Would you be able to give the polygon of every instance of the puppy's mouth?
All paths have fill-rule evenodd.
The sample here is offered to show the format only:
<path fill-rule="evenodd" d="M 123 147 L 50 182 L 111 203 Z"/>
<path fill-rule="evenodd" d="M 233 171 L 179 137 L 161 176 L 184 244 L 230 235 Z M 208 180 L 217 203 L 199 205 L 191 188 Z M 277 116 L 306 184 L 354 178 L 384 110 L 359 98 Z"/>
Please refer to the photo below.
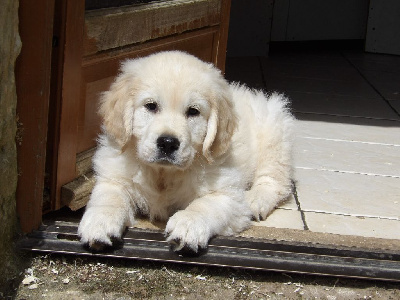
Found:
<path fill-rule="evenodd" d="M 164 167 L 176 168 L 180 169 L 184 169 L 185 168 L 185 164 L 176 160 L 174 157 L 169 157 L 162 154 L 161 154 L 151 161 L 149 161 L 153 164 L 155 164 Z"/>
<path fill-rule="evenodd" d="M 163 165 L 179 165 L 176 161 L 175 157 L 173 156 L 168 156 L 163 153 L 159 153 L 157 157 L 154 161 L 155 163 Z"/>

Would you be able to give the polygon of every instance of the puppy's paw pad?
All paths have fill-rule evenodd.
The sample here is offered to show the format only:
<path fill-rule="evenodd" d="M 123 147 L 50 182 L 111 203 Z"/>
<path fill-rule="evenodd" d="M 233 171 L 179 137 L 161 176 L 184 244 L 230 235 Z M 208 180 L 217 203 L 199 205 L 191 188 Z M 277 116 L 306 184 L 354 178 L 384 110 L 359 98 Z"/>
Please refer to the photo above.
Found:
<path fill-rule="evenodd" d="M 194 253 L 198 253 L 199 249 L 203 249 L 207 248 L 208 241 L 211 235 L 210 229 L 204 220 L 199 216 L 193 213 L 185 211 L 180 211 L 170 218 L 167 224 L 165 232 L 167 236 L 167 240 L 171 245 L 172 249 L 176 252 L 178 252 L 184 249 L 192 251 Z"/>

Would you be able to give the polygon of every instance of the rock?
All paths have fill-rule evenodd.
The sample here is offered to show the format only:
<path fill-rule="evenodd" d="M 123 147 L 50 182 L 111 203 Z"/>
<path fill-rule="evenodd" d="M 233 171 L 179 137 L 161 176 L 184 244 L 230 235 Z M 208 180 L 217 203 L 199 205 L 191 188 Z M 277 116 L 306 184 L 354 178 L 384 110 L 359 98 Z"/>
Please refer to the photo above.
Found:
<path fill-rule="evenodd" d="M 23 286 L 24 285 L 30 285 L 30 284 L 38 282 L 38 278 L 32 275 L 28 276 L 22 281 Z"/>

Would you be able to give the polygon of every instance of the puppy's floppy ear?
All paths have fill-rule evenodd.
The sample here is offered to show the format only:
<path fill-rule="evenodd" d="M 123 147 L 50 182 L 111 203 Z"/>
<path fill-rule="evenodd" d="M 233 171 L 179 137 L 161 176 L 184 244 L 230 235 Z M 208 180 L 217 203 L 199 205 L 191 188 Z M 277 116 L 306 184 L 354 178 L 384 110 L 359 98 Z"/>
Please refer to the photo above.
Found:
<path fill-rule="evenodd" d="M 111 86 L 110 89 L 102 94 L 100 100 L 99 114 L 102 118 L 103 122 L 103 130 L 114 139 L 118 146 L 122 149 L 129 140 L 132 133 L 133 110 L 132 95 L 133 94 L 132 87 L 132 78 L 126 74 L 123 73 L 117 77 Z"/>
<path fill-rule="evenodd" d="M 226 87 L 222 92 L 211 95 L 211 102 L 212 106 L 208 122 L 206 137 L 203 143 L 203 154 L 210 163 L 211 163 L 218 157 L 225 153 L 229 148 L 231 144 L 231 139 L 237 124 L 237 116 L 234 110 L 231 95 Z"/>

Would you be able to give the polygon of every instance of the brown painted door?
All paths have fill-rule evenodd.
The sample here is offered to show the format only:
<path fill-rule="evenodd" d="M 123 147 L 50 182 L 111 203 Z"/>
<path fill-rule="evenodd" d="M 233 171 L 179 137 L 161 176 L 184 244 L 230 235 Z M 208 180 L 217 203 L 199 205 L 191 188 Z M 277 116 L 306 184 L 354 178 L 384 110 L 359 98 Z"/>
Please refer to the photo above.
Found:
<path fill-rule="evenodd" d="M 100 128 L 100 122 L 96 111 L 98 95 L 108 88 L 117 72 L 121 61 L 128 58 L 133 58 L 164 50 L 183 50 L 215 64 L 224 71 L 230 4 L 230 0 L 158 1 L 140 5 L 94 9 L 89 5 L 91 1 L 86 1 L 48 0 L 48 19 L 50 26 L 42 35 L 48 47 L 42 53 L 48 64 L 39 70 L 47 80 L 46 86 L 48 93 L 42 100 L 46 103 L 42 111 L 48 119 L 41 132 L 41 139 L 46 140 L 45 132 L 47 131 L 47 147 L 40 147 L 43 159 L 40 164 L 40 171 L 35 177 L 37 190 L 34 199 L 20 195 L 32 192 L 25 189 L 24 183 L 19 186 L 20 194 L 18 200 L 19 212 L 24 231 L 30 231 L 40 224 L 42 212 L 56 210 L 71 203 L 71 193 L 62 193 L 63 186 L 89 171 L 91 150 L 96 144 L 95 140 Z M 36 26 L 27 13 L 20 24 L 26 32 L 33 32 Z M 20 9 L 27 12 L 33 8 L 30 0 L 21 0 Z M 29 103 L 19 106 L 19 111 L 27 113 L 32 109 Z M 21 182 L 33 180 L 24 172 Z M 22 168 L 30 169 L 29 164 L 21 159 Z M 25 48 L 26 52 L 36 46 L 32 43 Z M 36 145 L 32 143 L 21 147 L 27 149 Z M 23 44 L 29 37 L 21 35 Z M 30 65 L 25 62 L 22 67 L 30 69 Z M 40 8 L 38 13 L 43 13 L 44 8 Z M 32 132 L 33 137 L 40 132 Z"/>

